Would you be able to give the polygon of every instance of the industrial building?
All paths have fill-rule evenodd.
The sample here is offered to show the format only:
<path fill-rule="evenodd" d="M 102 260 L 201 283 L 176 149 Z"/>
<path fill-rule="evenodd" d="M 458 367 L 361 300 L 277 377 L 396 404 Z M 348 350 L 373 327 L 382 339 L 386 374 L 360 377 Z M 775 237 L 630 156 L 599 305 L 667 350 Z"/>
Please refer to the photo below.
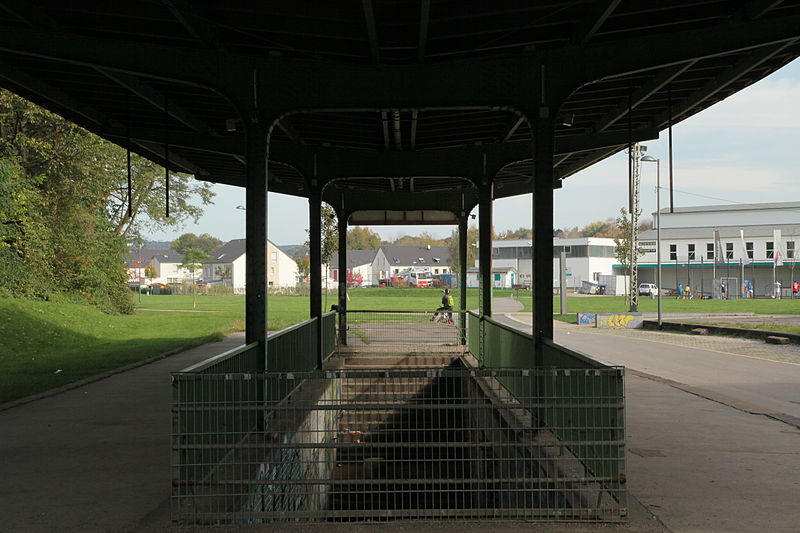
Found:
<path fill-rule="evenodd" d="M 680 283 L 691 286 L 696 297 L 743 297 L 742 284 L 745 280 L 752 283 L 754 297 L 771 297 L 775 295 L 775 280 L 779 283 L 782 297 L 791 297 L 791 284 L 800 274 L 794 270 L 797 263 L 797 245 L 800 240 L 800 202 L 781 202 L 687 207 L 662 209 L 660 214 L 661 242 L 662 287 L 673 288 Z M 657 230 L 643 231 L 639 236 L 639 245 L 645 252 L 639 260 L 639 281 L 655 283 L 657 266 Z M 659 215 L 653 213 L 654 223 L 659 224 Z M 726 288 L 724 296 L 720 290 L 721 282 Z"/>

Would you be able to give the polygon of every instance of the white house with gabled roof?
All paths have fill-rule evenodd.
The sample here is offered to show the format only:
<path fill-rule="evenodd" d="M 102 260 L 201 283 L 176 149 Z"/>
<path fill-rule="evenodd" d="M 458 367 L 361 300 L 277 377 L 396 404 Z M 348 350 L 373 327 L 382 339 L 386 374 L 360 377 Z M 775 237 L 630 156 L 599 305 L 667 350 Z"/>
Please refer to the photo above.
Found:
<path fill-rule="evenodd" d="M 449 251 L 447 247 L 439 246 L 400 246 L 388 245 L 380 248 L 377 252 L 372 264 L 373 277 L 375 280 L 388 279 L 404 270 L 411 269 L 420 270 L 425 269 L 432 275 L 451 273 Z"/>
<path fill-rule="evenodd" d="M 203 261 L 203 270 L 202 279 L 209 284 L 216 284 L 233 287 L 235 293 L 244 293 L 246 284 L 246 239 L 235 239 L 226 243 L 216 251 L 207 259 Z M 298 272 L 296 262 L 271 241 L 267 241 L 267 271 L 268 287 L 294 287 L 297 283 Z"/>

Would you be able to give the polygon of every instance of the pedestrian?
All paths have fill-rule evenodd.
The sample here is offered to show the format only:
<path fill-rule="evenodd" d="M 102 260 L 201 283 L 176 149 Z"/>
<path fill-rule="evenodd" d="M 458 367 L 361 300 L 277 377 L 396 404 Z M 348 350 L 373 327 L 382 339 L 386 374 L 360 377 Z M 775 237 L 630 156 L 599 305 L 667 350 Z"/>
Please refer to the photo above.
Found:
<path fill-rule="evenodd" d="M 747 286 L 748 298 L 753 299 L 754 297 L 754 289 L 752 281 L 748 281 Z"/>
<path fill-rule="evenodd" d="M 781 299 L 781 284 L 779 280 L 776 280 L 774 286 L 774 298 L 777 299 Z"/>
<path fill-rule="evenodd" d="M 748 294 L 747 290 L 747 286 L 748 280 L 743 280 L 742 284 L 741 285 L 741 297 L 743 298 L 747 298 Z"/>
<path fill-rule="evenodd" d="M 726 287 L 724 282 L 721 282 L 720 285 L 720 291 L 721 299 L 726 299 Z"/>
<path fill-rule="evenodd" d="M 792 284 L 792 299 L 796 299 L 798 292 L 800 292 L 800 283 L 796 282 L 795 280 Z"/>
<path fill-rule="evenodd" d="M 684 287 L 682 283 L 679 283 L 677 287 L 677 291 L 678 295 L 677 299 L 683 299 L 684 297 Z"/>
<path fill-rule="evenodd" d="M 692 299 L 691 287 L 687 284 L 684 288 L 685 299 Z"/>

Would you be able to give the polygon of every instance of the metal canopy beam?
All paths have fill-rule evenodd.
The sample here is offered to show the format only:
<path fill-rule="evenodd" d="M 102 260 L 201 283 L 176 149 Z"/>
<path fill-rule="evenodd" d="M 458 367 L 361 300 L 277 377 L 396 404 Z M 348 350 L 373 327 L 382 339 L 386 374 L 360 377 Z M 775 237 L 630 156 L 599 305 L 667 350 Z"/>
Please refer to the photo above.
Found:
<path fill-rule="evenodd" d="M 635 108 L 655 93 L 667 85 L 694 65 L 696 61 L 692 61 L 679 65 L 668 67 L 660 71 L 648 82 L 633 92 L 630 98 L 632 107 Z M 592 129 L 597 132 L 602 132 L 628 114 L 629 108 L 629 104 L 628 99 L 610 111 L 593 125 Z"/>
<path fill-rule="evenodd" d="M 168 107 L 166 96 L 148 84 L 131 75 L 104 69 L 97 69 L 104 75 L 122 87 L 146 101 L 161 111 L 167 110 L 169 115 L 194 131 L 215 137 L 220 134 L 200 119 L 184 109 L 176 101 L 170 101 Z M 239 154 L 243 151 L 243 143 Z"/>
<path fill-rule="evenodd" d="M 622 0 L 608 0 L 604 7 L 589 14 L 583 24 L 580 25 L 577 34 L 576 42 L 582 44 L 587 44 L 597 32 L 620 4 Z"/>
<path fill-rule="evenodd" d="M 790 46 L 793 42 L 786 42 L 760 49 L 752 52 L 744 57 L 725 73 L 684 99 L 673 104 L 672 112 L 673 120 L 699 106 L 705 101 L 735 82 L 752 69 L 764 63 Z M 659 128 L 665 127 L 669 121 L 669 113 L 664 113 L 653 120 L 653 126 Z"/>
<path fill-rule="evenodd" d="M 511 163 L 531 159 L 531 143 L 527 141 L 510 142 L 415 152 L 373 152 L 341 148 L 331 148 L 276 142 L 270 143 L 270 159 L 290 165 L 308 177 L 312 175 L 315 160 L 318 175 L 326 176 L 330 179 L 345 177 L 385 177 L 440 176 L 468 177 L 482 165 L 482 158 L 486 155 L 487 165 L 497 170 Z M 170 142 L 172 146 L 223 154 L 243 155 L 244 138 L 237 136 L 212 137 L 182 132 L 170 132 Z M 565 137 L 556 140 L 557 154 L 567 154 L 627 144 L 627 133 L 603 133 Z M 131 139 L 156 143 L 163 139 L 163 132 L 149 130 L 141 128 L 130 128 Z M 634 130 L 634 140 L 638 142 L 658 138 L 658 130 L 654 128 Z M 129 132 L 123 126 L 107 129 L 105 136 L 115 139 L 124 139 Z"/>
<path fill-rule="evenodd" d="M 219 47 L 215 32 L 207 23 L 197 16 L 195 9 L 183 0 L 161 0 L 188 33 L 192 35 L 202 46 L 209 48 L 215 48 Z"/>
<path fill-rule="evenodd" d="M 131 43 L 110 39 L 31 30 L 5 29 L 0 35 L 0 50 L 73 63 L 106 68 L 212 88 L 234 99 L 243 110 L 253 107 L 252 80 L 254 71 L 271 83 L 258 85 L 261 112 L 269 116 L 292 110 L 321 109 L 407 108 L 432 106 L 472 108 L 477 105 L 488 104 L 516 109 L 540 95 L 542 64 L 545 68 L 548 100 L 557 104 L 580 85 L 602 79 L 793 40 L 800 37 L 800 15 L 762 20 L 733 22 L 720 27 L 678 31 L 559 49 L 528 52 L 511 57 L 471 59 L 433 65 L 423 64 L 373 67 L 305 62 L 276 57 L 259 57 L 214 50 L 205 52 L 192 48 L 141 43 Z M 130 54 L 131 46 L 140 53 Z"/>

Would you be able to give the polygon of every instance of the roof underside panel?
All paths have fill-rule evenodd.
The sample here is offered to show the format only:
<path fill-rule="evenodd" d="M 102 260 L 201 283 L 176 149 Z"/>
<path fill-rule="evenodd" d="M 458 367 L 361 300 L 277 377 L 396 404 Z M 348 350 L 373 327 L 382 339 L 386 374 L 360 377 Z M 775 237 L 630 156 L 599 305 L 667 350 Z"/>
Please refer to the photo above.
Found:
<path fill-rule="evenodd" d="M 122 68 L 126 55 L 159 60 L 145 55 L 154 45 L 215 58 L 257 62 L 264 58 L 287 65 L 379 73 L 392 69 L 442 68 L 483 61 L 488 65 L 514 60 L 526 54 L 554 54 L 656 38 L 659 51 L 670 51 L 679 32 L 722 32 L 732 24 L 790 21 L 800 17 L 800 0 L 764 1 L 707 0 L 672 2 L 644 0 L 547 0 L 542 2 L 465 0 L 345 0 L 337 2 L 229 2 L 132 0 L 124 3 L 46 0 L 35 3 L 5 0 L 0 2 L 0 32 L 66 35 L 75 43 L 93 42 L 123 45 L 118 67 L 31 52 L 19 43 L 0 40 L 0 85 L 160 164 L 168 157 L 170 167 L 212 182 L 245 185 L 244 123 L 239 110 L 222 88 L 230 80 L 217 80 L 218 87 Z M 555 172 L 561 180 L 625 148 L 628 132 L 662 130 L 693 115 L 774 72 L 800 55 L 798 39 L 769 40 L 768 35 L 761 44 L 702 53 L 704 42 L 690 43 L 699 50 L 695 57 L 602 77 L 573 91 L 557 112 Z M 271 141 L 301 150 L 270 152 L 270 190 L 306 197 L 317 172 L 315 150 L 349 150 L 371 154 L 402 153 L 443 153 L 456 148 L 490 152 L 502 144 L 532 141 L 530 122 L 508 103 L 480 100 L 482 87 L 463 87 L 476 95 L 474 106 L 359 107 L 355 109 L 321 109 L 309 103 L 282 117 L 271 130 Z M 387 172 L 387 176 L 354 174 L 357 178 L 332 183 L 335 191 L 399 194 L 460 193 L 473 185 L 446 172 L 403 176 Z M 530 192 L 533 170 L 530 154 L 513 152 L 496 177 L 496 197 Z M 278 98 L 307 87 L 284 87 L 254 76 L 238 83 L 261 83 Z M 633 48 L 616 53 L 641 57 L 654 51 Z M 512 72 L 516 76 L 539 75 L 536 65 L 530 72 Z M 597 141 L 616 135 L 612 144 Z M 469 180 L 480 179 L 480 169 Z"/>

